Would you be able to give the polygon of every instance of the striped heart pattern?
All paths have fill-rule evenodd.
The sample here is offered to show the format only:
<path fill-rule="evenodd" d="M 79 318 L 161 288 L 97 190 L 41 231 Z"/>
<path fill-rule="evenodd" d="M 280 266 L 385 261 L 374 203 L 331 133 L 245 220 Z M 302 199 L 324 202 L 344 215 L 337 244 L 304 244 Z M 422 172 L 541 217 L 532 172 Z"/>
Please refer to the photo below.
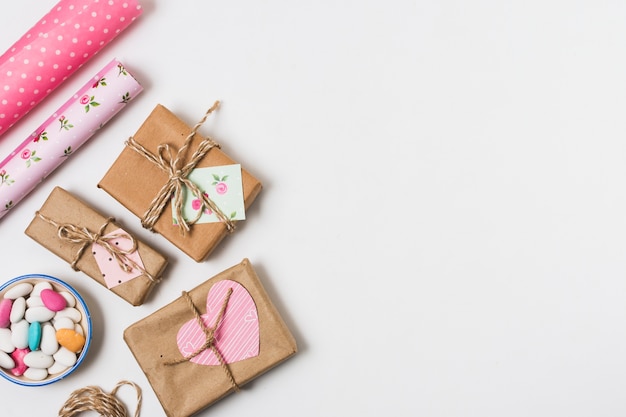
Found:
<path fill-rule="evenodd" d="M 229 299 L 223 316 L 217 326 L 214 336 L 215 340 L 214 345 L 227 364 L 259 356 L 259 323 L 256 305 L 247 290 L 240 284 L 231 280 L 223 280 L 214 284 L 207 293 L 206 313 L 201 315 L 204 325 L 208 328 L 215 326 L 215 321 L 226 298 L 228 290 L 232 288 L 232 293 Z M 189 357 L 205 343 L 205 334 L 196 319 L 191 319 L 181 326 L 177 335 L 177 345 L 180 352 L 184 357 Z M 210 366 L 220 365 L 220 361 L 211 349 L 207 349 L 189 360 L 193 363 Z"/>

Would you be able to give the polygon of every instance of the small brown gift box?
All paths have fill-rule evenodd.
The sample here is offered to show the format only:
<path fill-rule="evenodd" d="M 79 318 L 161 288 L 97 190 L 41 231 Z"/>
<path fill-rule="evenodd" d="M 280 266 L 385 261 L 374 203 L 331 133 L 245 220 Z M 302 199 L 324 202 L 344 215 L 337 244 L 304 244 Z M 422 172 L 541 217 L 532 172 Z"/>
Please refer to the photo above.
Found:
<path fill-rule="evenodd" d="M 235 385 L 241 386 L 297 353 L 296 342 L 269 298 L 249 261 L 245 258 L 241 263 L 222 272 L 187 293 L 189 297 L 183 296 L 126 329 L 124 333 L 124 338 L 155 392 L 168 417 L 187 417 L 201 410 L 235 390 Z M 188 334 L 183 327 L 194 321 L 194 306 L 199 313 L 209 312 L 211 295 L 220 292 L 218 288 L 233 287 L 233 281 L 246 289 L 256 306 L 258 321 L 257 357 L 249 355 L 243 360 L 211 365 L 194 363 L 188 359 L 192 356 L 182 354 L 178 346 L 187 346 L 181 335 Z M 237 342 L 225 335 L 235 333 L 233 321 L 226 324 L 231 315 L 236 318 L 237 311 L 245 311 L 238 316 L 247 323 L 254 314 L 246 313 L 247 307 L 239 307 L 245 302 L 236 297 L 224 302 L 223 297 L 216 295 L 217 305 L 226 306 L 222 318 L 217 320 L 215 337 L 216 347 L 226 359 L 228 353 L 226 345 L 231 345 L 231 351 L 251 352 L 244 341 L 243 331 L 238 331 Z M 201 346 L 195 351 L 211 354 Z M 199 331 L 202 341 L 206 337 Z M 213 319 L 206 318 L 212 323 Z"/>
<path fill-rule="evenodd" d="M 25 233 L 46 248 L 69 263 L 75 260 L 83 244 L 79 242 L 72 242 L 59 237 L 57 225 L 72 225 L 78 228 L 85 228 L 91 233 L 97 233 L 108 219 L 61 187 L 55 187 L 39 211 L 27 228 Z M 134 306 L 141 305 L 161 275 L 168 263 L 166 258 L 143 242 L 136 239 L 137 245 L 137 251 L 144 265 L 144 271 L 141 275 L 113 287 L 110 290 Z M 102 273 L 95 259 L 90 250 L 91 245 L 77 258 L 76 267 L 102 285 L 106 287 L 106 283 Z M 110 233 L 120 228 L 115 222 L 109 221 L 102 235 Z"/>
<path fill-rule="evenodd" d="M 126 146 L 97 186 L 104 190 L 138 217 L 144 216 L 152 201 L 169 178 L 167 173 L 128 146 Z M 197 262 L 203 261 L 217 245 L 229 232 L 224 222 L 193 224 L 189 232 L 182 234 L 179 226 L 173 224 L 171 203 L 167 205 L 152 229 L 163 236 Z M 192 129 L 162 105 L 157 105 L 134 136 L 134 140 L 154 155 L 158 154 L 157 148 L 161 145 L 169 145 L 175 153 L 179 150 Z M 244 207 L 248 209 L 262 188 L 260 181 L 242 168 Z M 196 166 L 197 168 L 235 164 L 235 162 L 218 148 L 214 146 Z M 200 134 L 196 133 L 185 155 L 190 156 L 204 139 Z"/>

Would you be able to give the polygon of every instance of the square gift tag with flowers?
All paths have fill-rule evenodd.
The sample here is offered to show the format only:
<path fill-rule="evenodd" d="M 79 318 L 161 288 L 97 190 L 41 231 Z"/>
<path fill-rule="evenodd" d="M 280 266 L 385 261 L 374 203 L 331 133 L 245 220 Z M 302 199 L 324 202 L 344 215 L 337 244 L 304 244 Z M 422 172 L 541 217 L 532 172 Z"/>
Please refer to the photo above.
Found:
<path fill-rule="evenodd" d="M 204 195 L 212 200 L 219 209 L 231 220 L 245 220 L 245 209 L 242 182 L 241 165 L 236 164 L 201 168 L 196 168 L 189 174 L 188 178 L 201 189 Z M 220 222 L 221 220 L 211 208 L 204 206 L 202 200 L 195 196 L 186 187 L 182 213 L 185 220 L 193 219 L 200 214 L 197 223 L 207 223 Z M 174 216 L 173 222 L 176 223 Z"/>

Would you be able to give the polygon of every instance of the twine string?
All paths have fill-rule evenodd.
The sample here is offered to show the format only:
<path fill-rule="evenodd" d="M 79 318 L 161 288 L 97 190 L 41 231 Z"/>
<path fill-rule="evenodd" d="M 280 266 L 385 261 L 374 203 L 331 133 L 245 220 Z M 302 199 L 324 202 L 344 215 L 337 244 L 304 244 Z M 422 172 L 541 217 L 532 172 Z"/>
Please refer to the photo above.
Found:
<path fill-rule="evenodd" d="M 182 233 L 188 232 L 191 226 L 199 220 L 205 207 L 212 210 L 219 220 L 225 224 L 229 233 L 234 230 L 234 223 L 222 211 L 197 185 L 187 178 L 190 173 L 209 151 L 213 147 L 220 148 L 219 144 L 208 137 L 201 142 L 186 164 L 182 168 L 183 159 L 193 139 L 210 114 L 214 112 L 220 104 L 218 100 L 207 111 L 200 121 L 195 125 L 175 155 L 168 144 L 162 144 L 158 146 L 156 155 L 146 149 L 132 137 L 126 141 L 126 145 L 162 170 L 168 175 L 168 179 L 150 203 L 141 220 L 142 227 L 151 230 L 160 217 L 169 201 L 172 201 L 174 219 L 181 228 Z M 184 194 L 185 186 L 192 195 L 201 201 L 202 205 L 194 218 L 190 220 L 185 219 L 183 215 Z"/>
<path fill-rule="evenodd" d="M 116 396 L 117 391 L 124 385 L 129 385 L 135 388 L 137 395 L 137 402 L 134 417 L 139 417 L 142 401 L 142 392 L 140 387 L 132 381 L 121 380 L 110 393 L 106 393 L 99 386 L 89 386 L 75 390 L 71 394 L 59 411 L 58 417 L 72 417 L 86 411 L 93 411 L 97 412 L 103 417 L 127 417 L 129 416 L 124 405 Z"/>
<path fill-rule="evenodd" d="M 220 351 L 215 345 L 215 333 L 223 318 L 230 298 L 234 289 L 229 288 L 225 296 L 218 314 L 215 319 L 212 327 L 206 325 L 199 312 L 188 293 L 183 290 L 182 295 L 192 311 L 195 319 L 199 325 L 205 336 L 205 341 L 201 346 L 188 356 L 164 363 L 168 366 L 175 365 L 189 361 L 208 349 L 214 353 L 235 391 L 239 392 L 240 390 L 229 367 Z"/>
<path fill-rule="evenodd" d="M 112 217 L 108 217 L 96 233 L 91 232 L 87 227 L 80 227 L 69 223 L 61 224 L 37 211 L 36 214 L 39 218 L 57 228 L 57 235 L 62 240 L 80 244 L 79 248 L 70 264 L 75 271 L 78 271 L 77 263 L 82 257 L 87 247 L 92 244 L 96 244 L 102 246 L 116 261 L 118 265 L 124 272 L 128 273 L 135 269 L 139 270 L 149 279 L 154 282 L 158 281 L 142 267 L 132 260 L 129 256 L 137 251 L 138 244 L 135 238 L 126 232 L 122 233 L 114 233 L 107 235 L 103 235 L 105 229 L 110 223 L 116 220 Z M 120 238 L 128 239 L 131 243 L 131 247 L 127 249 L 123 249 L 112 242 Z"/>

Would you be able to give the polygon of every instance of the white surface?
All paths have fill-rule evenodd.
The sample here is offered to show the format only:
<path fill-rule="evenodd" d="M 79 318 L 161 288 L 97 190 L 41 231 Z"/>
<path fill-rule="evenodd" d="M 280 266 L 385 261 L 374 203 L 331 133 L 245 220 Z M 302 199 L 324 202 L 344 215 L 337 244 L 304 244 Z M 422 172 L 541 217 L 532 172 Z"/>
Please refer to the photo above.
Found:
<path fill-rule="evenodd" d="M 626 4 L 621 1 L 339 1 L 295 2 L 282 0 L 233 2 L 144 0 L 145 14 L 0 140 L 0 155 L 5 155 L 113 56 L 120 58 L 143 83 L 146 91 L 0 222 L 2 280 L 35 271 L 63 278 L 81 290 L 92 309 L 96 331 L 93 347 L 83 368 L 66 380 L 45 388 L 20 388 L 0 380 L 3 415 L 53 415 L 74 388 L 96 384 L 109 391 L 119 379 L 131 379 L 144 389 L 143 416 L 165 416 L 158 401 L 121 337 L 123 329 L 220 271 L 249 257 L 298 342 L 301 353 L 199 415 L 312 416 L 614 416 L 626 414 L 626 333 L 626 215 L 625 113 L 626 101 Z M 157 102 L 165 105 L 191 125 L 218 98 L 222 109 L 200 130 L 221 142 L 224 150 L 261 179 L 265 187 L 245 222 L 207 261 L 197 264 L 159 236 L 140 229 L 137 219 L 95 185 Z M 26 237 L 23 230 L 55 185 L 60 185 L 126 224 L 172 259 L 166 277 L 144 306 L 133 308 Z M 55 0 L 33 2 L 3 1 L 0 16 L 0 47 L 3 51 L 55 4 Z M 124 390 L 131 414 L 133 394 Z"/>

